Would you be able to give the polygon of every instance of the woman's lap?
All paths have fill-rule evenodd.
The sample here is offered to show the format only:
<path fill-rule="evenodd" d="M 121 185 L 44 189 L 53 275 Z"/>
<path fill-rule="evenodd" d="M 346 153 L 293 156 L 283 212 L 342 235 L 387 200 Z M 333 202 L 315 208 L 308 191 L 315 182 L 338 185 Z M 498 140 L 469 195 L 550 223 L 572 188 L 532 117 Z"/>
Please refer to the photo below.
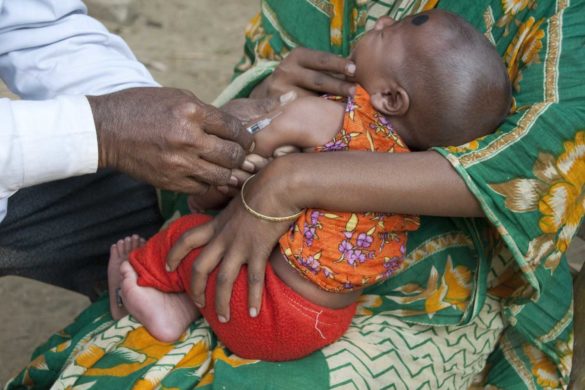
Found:
<path fill-rule="evenodd" d="M 35 358 L 8 388 L 15 388 L 20 384 L 53 385 L 57 388 L 93 383 L 96 388 L 127 388 L 139 383 L 180 388 L 190 388 L 215 381 L 215 385 L 239 382 L 239 388 L 256 388 L 260 385 L 270 384 L 278 388 L 332 387 L 375 388 L 392 384 L 405 389 L 426 385 L 431 388 L 465 388 L 483 368 L 503 329 L 503 323 L 499 302 L 489 298 L 479 316 L 468 325 L 441 327 L 408 324 L 391 315 L 357 316 L 346 334 L 340 341 L 304 359 L 285 363 L 270 363 L 240 359 L 218 344 L 205 322 L 201 321 L 194 324 L 180 341 L 174 344 L 161 343 L 152 338 L 139 323 L 128 316 L 115 323 L 109 315 L 107 301 L 102 300 L 91 306 L 68 328 L 57 334 L 36 352 Z"/>

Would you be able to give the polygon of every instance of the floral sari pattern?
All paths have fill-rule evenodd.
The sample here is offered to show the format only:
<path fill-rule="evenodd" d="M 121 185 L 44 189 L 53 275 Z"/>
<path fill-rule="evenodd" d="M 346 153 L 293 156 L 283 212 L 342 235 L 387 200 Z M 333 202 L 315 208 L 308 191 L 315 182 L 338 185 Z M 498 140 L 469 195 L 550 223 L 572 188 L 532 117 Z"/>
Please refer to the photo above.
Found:
<path fill-rule="evenodd" d="M 400 17 L 436 6 L 459 14 L 488 36 L 504 59 L 514 84 L 515 107 L 497 132 L 463 145 L 434 149 L 445 156 L 476 197 L 487 218 L 479 219 L 421 217 L 421 228 L 409 234 L 404 262 L 389 280 L 366 289 L 350 329 L 341 340 L 302 360 L 279 364 L 240 360 L 218 343 L 203 321 L 195 322 L 179 342 L 165 348 L 146 338 L 141 345 L 123 343 L 140 325 L 128 318 L 116 323 L 109 316 L 105 299 L 94 304 L 63 332 L 56 334 L 34 353 L 31 363 L 6 387 L 13 389 L 23 386 L 66 388 L 195 388 L 401 388 L 466 389 L 477 378 L 477 384 L 488 389 L 538 389 L 567 387 L 570 372 L 573 342 L 572 280 L 566 260 L 566 250 L 584 213 L 584 166 L 585 92 L 581 85 L 585 67 L 580 49 L 585 39 L 585 0 L 479 0 L 472 3 L 458 0 L 391 0 L 299 1 L 263 0 L 261 13 L 253 19 L 246 35 L 245 56 L 236 69 L 234 80 L 215 102 L 220 104 L 234 97 L 244 97 L 278 65 L 278 60 L 299 45 L 347 56 L 353 43 L 378 16 Z M 300 227 L 307 241 L 320 234 L 319 221 L 327 216 L 319 214 Z M 368 246 L 368 238 L 359 232 L 343 248 L 346 258 L 361 259 L 349 247 Z M 352 134 L 348 131 L 326 147 L 332 149 L 345 148 Z M 106 375 L 102 370 L 118 366 L 132 368 L 124 376 Z M 309 268 L 319 267 L 318 257 L 304 259 Z M 189 355 L 185 367 L 177 363 Z"/>
<path fill-rule="evenodd" d="M 518 178 L 499 184 L 490 184 L 491 188 L 505 198 L 506 207 L 510 210 L 517 213 L 538 211 L 541 215 L 539 219 L 539 228 L 542 233 L 530 241 L 526 257 L 534 269 L 544 260 L 544 267 L 552 272 L 557 268 L 563 255 L 566 251 L 571 238 L 575 235 L 585 210 L 585 194 L 583 190 L 585 183 L 585 131 L 576 132 L 575 139 L 564 142 L 563 153 L 556 157 L 550 153 L 540 152 L 534 164 L 532 172 L 535 178 Z"/>

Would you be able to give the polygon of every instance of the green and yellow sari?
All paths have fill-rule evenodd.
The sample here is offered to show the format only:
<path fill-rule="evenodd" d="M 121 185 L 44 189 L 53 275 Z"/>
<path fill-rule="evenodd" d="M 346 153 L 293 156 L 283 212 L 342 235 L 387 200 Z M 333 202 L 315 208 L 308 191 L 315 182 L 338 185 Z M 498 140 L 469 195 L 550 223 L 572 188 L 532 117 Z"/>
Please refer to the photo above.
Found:
<path fill-rule="evenodd" d="M 105 298 L 89 307 L 76 321 L 34 352 L 33 360 L 6 388 L 34 387 L 123 389 L 128 388 L 318 389 L 327 388 L 463 389 L 474 383 L 493 389 L 566 387 L 570 373 L 573 342 L 572 281 L 565 254 L 585 212 L 585 89 L 582 85 L 585 72 L 585 0 L 480 0 L 474 1 L 438 0 L 263 0 L 261 10 L 246 30 L 245 54 L 230 85 L 218 99 L 216 104 L 247 95 L 291 49 L 300 45 L 348 56 L 352 44 L 381 14 L 398 18 L 436 6 L 459 14 L 485 33 L 503 56 L 514 84 L 514 109 L 504 124 L 493 134 L 460 146 L 435 149 L 452 164 L 482 205 L 488 219 L 422 217 L 420 231 L 410 234 L 407 258 L 401 271 L 389 280 L 366 291 L 350 329 L 340 341 L 304 359 L 280 364 L 240 359 L 220 344 L 203 320 L 194 323 L 179 342 L 168 344 L 157 342 L 131 316 L 115 322 L 111 319 Z M 177 209 L 166 197 L 165 209 Z"/>

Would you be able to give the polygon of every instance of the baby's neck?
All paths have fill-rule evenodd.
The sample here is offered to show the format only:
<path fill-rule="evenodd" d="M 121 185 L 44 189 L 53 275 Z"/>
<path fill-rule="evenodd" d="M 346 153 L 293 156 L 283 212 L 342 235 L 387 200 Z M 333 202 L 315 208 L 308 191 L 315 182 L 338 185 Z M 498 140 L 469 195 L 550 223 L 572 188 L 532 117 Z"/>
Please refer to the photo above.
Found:
<path fill-rule="evenodd" d="M 410 125 L 405 121 L 398 117 L 388 117 L 389 120 L 393 128 L 410 150 L 417 150 L 421 149 L 417 146 L 419 143 L 412 129 L 412 125 Z"/>

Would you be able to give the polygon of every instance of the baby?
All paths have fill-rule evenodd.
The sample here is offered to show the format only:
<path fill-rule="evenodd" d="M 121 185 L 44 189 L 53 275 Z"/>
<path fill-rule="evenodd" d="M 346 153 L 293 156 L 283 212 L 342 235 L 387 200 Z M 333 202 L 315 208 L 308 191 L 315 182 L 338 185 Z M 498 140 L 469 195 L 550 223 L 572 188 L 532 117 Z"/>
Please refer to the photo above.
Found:
<path fill-rule="evenodd" d="M 164 341 L 175 341 L 200 314 L 204 316 L 220 340 L 233 352 L 241 357 L 275 361 L 301 358 L 333 342 L 343 335 L 355 312 L 356 300 L 364 288 L 387 279 L 401 267 L 407 242 L 407 232 L 417 229 L 419 222 L 416 216 L 375 213 L 346 213 L 308 209 L 293 223 L 289 232 L 282 236 L 267 265 L 262 309 L 256 317 L 250 317 L 247 308 L 247 269 L 243 267 L 233 287 L 230 322 L 221 322 L 213 309 L 217 269 L 210 276 L 206 289 L 206 306 L 198 310 L 185 292 L 189 290 L 192 265 L 201 249 L 194 249 L 175 272 L 168 273 L 165 269 L 167 255 L 174 242 L 187 230 L 212 219 L 204 215 L 189 215 L 178 220 L 145 243 L 136 235 L 113 245 L 109 269 L 111 310 L 115 319 L 129 313 L 142 322 L 152 335 Z M 358 69 L 354 79 L 358 84 L 354 98 L 305 97 L 285 106 L 269 127 L 255 135 L 256 152 L 269 157 L 278 146 L 295 145 L 307 151 L 363 150 L 386 153 L 396 153 L 427 149 L 433 146 L 459 145 L 492 132 L 506 117 L 511 103 L 511 88 L 503 62 L 490 42 L 460 17 L 440 10 L 434 10 L 404 18 L 400 21 L 368 31 L 356 45 L 351 56 Z M 122 303 L 113 291 L 121 287 Z M 379 172 L 390 180 L 392 172 Z"/>

